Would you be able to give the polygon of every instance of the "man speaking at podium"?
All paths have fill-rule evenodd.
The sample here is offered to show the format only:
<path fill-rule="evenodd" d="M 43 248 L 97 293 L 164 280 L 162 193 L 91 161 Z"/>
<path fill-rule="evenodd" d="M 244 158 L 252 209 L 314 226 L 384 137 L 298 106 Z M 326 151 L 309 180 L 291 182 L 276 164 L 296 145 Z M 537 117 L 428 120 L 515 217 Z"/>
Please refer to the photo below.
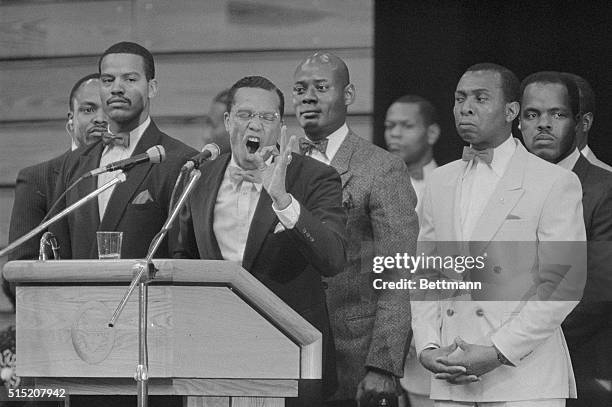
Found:
<path fill-rule="evenodd" d="M 109 117 L 110 129 L 116 137 L 104 137 L 102 141 L 74 151 L 64 166 L 58 182 L 58 193 L 62 192 L 78 178 L 87 172 L 110 163 L 143 153 L 155 145 L 162 145 L 166 152 L 166 160 L 158 165 L 146 164 L 135 166 L 127 175 L 127 180 L 106 191 L 74 212 L 62 221 L 50 228 L 59 240 L 62 258 L 82 259 L 97 258 L 96 231 L 123 231 L 122 258 L 144 258 L 150 242 L 160 229 L 167 217 L 170 195 L 182 164 L 197 151 L 160 131 L 149 116 L 150 99 L 156 96 L 158 88 L 153 57 L 149 51 L 140 45 L 129 42 L 120 42 L 107 49 L 99 60 L 101 105 Z M 114 173 L 104 173 L 96 177 L 87 178 L 67 194 L 61 207 L 70 205 L 113 178 Z M 167 258 L 171 256 L 167 244 L 161 244 L 156 257 Z"/>
<path fill-rule="evenodd" d="M 322 396 L 334 392 L 336 381 L 335 363 L 324 289 L 321 276 L 332 276 L 343 270 L 345 259 L 345 226 L 346 216 L 343 208 L 340 177 L 334 169 L 309 158 L 290 153 L 297 143 L 296 137 L 287 135 L 282 120 L 284 105 L 283 95 L 273 83 L 263 77 L 253 76 L 241 79 L 232 86 L 224 121 L 230 136 L 231 152 L 205 164 L 202 168 L 202 176 L 180 217 L 179 241 L 174 256 L 179 258 L 222 259 L 239 263 L 296 311 L 323 333 L 323 376 L 322 385 L 316 381 L 299 383 L 299 399 L 287 399 L 287 406 L 321 406 Z M 275 147 L 280 138 L 280 152 Z"/>

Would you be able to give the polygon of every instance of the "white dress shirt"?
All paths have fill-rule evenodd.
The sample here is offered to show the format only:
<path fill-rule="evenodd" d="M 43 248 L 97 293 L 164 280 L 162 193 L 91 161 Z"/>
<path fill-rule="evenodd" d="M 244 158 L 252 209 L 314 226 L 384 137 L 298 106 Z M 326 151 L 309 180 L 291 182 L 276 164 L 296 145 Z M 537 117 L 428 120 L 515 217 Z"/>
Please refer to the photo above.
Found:
<path fill-rule="evenodd" d="M 112 143 L 106 146 L 102 153 L 99 166 L 105 166 L 116 161 L 125 159 L 131 157 L 135 149 L 143 134 L 151 122 L 149 115 L 145 121 L 129 133 L 130 135 L 129 147 L 117 146 Z M 103 218 L 108 202 L 116 185 L 107 189 L 98 195 L 98 203 L 100 220 Z M 111 172 L 103 173 L 98 176 L 98 188 L 115 177 L 115 175 L 119 173 L 119 170 Z"/>
<path fill-rule="evenodd" d="M 503 175 L 516 149 L 516 142 L 511 135 L 505 141 L 493 150 L 493 159 L 491 164 L 486 164 L 476 157 L 469 162 L 463 175 L 461 190 L 461 208 L 462 240 L 469 240 L 473 232 L 474 228 L 486 205 L 493 193 L 499 181 Z"/>
<path fill-rule="evenodd" d="M 348 134 L 349 130 L 345 122 L 343 125 L 327 137 L 328 141 L 325 155 L 318 150 L 312 149 L 309 153 L 305 154 L 310 157 L 328 165 L 330 164 L 338 150 L 340 146 Z"/>
<path fill-rule="evenodd" d="M 218 192 L 213 215 L 213 230 L 223 258 L 227 260 L 242 263 L 243 258 L 251 223 L 261 194 L 262 184 L 254 183 L 245 180 L 238 182 L 233 179 L 230 174 L 230 167 L 240 168 L 233 156 L 226 170 Z M 296 224 L 300 214 L 300 203 L 290 194 L 291 204 L 283 210 L 279 210 L 272 204 L 273 209 L 285 229 L 292 229 Z M 271 165 L 272 157 L 267 164 Z"/>
<path fill-rule="evenodd" d="M 578 148 L 575 148 L 573 152 L 569 155 L 559 162 L 556 164 L 561 167 L 570 171 L 572 171 L 580 156 L 580 152 L 579 152 Z"/>
<path fill-rule="evenodd" d="M 425 190 L 427 179 L 429 176 L 438 166 L 434 159 L 432 159 L 426 164 L 422 167 L 423 174 L 423 178 L 419 180 L 412 177 L 410 177 L 411 183 L 416 194 L 417 198 L 416 210 L 418 214 L 420 209 L 422 205 L 422 198 Z"/>

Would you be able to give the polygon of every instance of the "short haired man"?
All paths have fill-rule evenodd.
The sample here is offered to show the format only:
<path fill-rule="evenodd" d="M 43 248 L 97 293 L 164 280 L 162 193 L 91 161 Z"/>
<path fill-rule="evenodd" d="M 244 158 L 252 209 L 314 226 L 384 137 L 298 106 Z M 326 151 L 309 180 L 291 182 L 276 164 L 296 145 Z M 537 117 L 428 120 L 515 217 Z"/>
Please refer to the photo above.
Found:
<path fill-rule="evenodd" d="M 63 221 L 51 227 L 60 241 L 62 257 L 76 259 L 97 258 L 96 231 L 123 231 L 122 258 L 141 258 L 145 256 L 151 241 L 161 228 L 167 216 L 171 191 L 180 168 L 187 158 L 197 153 L 194 149 L 160 131 L 149 116 L 150 101 L 157 93 L 157 82 L 153 57 L 147 49 L 135 43 L 122 42 L 110 46 L 99 59 L 101 88 L 100 93 L 103 108 L 108 116 L 110 131 L 115 137 L 106 137 L 101 141 L 73 153 L 64 166 L 60 179 L 60 192 L 82 175 L 91 170 L 131 156 L 141 154 L 154 145 L 162 145 L 166 152 L 166 161 L 159 164 L 150 163 L 136 166 L 127 174 L 127 181 L 109 189 L 71 214 Z M 114 177 L 114 172 L 86 179 L 77 187 L 66 194 L 64 204 L 70 205 Z M 162 244 L 157 253 L 157 257 L 170 257 L 169 244 Z"/>
<path fill-rule="evenodd" d="M 566 397 L 575 396 L 571 364 L 560 327 L 561 322 L 576 305 L 584 283 L 581 267 L 581 244 L 585 239 L 580 185 L 576 176 L 529 153 L 511 135 L 512 122 L 519 113 L 519 81 L 506 67 L 487 63 L 471 66 L 461 77 L 455 91 L 454 117 L 458 135 L 471 146 L 465 147 L 463 158 L 436 169 L 427 185 L 420 216 L 419 253 L 429 256 L 460 255 L 483 256 L 483 273 L 467 273 L 468 281 L 480 280 L 507 283 L 498 291 L 436 292 L 442 299 L 427 301 L 413 293 L 411 299 L 415 344 L 421 363 L 436 376 L 431 380 L 431 397 L 438 406 L 564 406 Z M 557 279 L 562 275 L 577 283 L 569 289 Z M 554 301 L 562 293 L 567 301 Z M 433 293 L 424 290 L 425 298 Z"/>
<path fill-rule="evenodd" d="M 355 99 L 355 87 L 350 82 L 347 66 L 340 58 L 328 52 L 317 52 L 300 62 L 294 73 L 293 102 L 297 118 L 307 137 L 300 142 L 303 153 L 336 169 L 341 176 L 343 191 L 343 204 L 347 211 L 348 261 L 342 273 L 328 279 L 327 298 L 336 348 L 339 388 L 328 401 L 329 405 L 344 406 L 366 405 L 384 397 L 394 397 L 399 391 L 397 380 L 403 373 L 403 362 L 411 339 L 409 298 L 407 290 L 374 289 L 373 279 L 396 280 L 402 274 L 398 268 L 387 268 L 380 274 L 373 274 L 373 260 L 414 253 L 418 231 L 418 221 L 414 210 L 416 199 L 405 164 L 400 159 L 357 136 L 346 124 L 347 108 Z"/>
<path fill-rule="evenodd" d="M 435 107 L 426 99 L 417 95 L 405 95 L 393 102 L 388 109 L 386 114 L 384 138 L 390 152 L 401 157 L 407 165 L 411 182 L 417 196 L 417 210 L 419 208 L 425 187 L 426 180 L 429 175 L 437 166 L 433 156 L 433 147 L 440 137 L 440 128 Z"/>
<path fill-rule="evenodd" d="M 582 185 L 583 195 L 584 220 L 589 243 L 587 254 L 587 282 L 581 303 L 571 312 L 562 325 L 569 349 L 575 374 L 578 393 L 578 400 L 569 400 L 568 405 L 579 406 L 606 405 L 611 399 L 611 393 L 602 383 L 611 383 L 612 345 L 612 326 L 609 321 L 612 308 L 609 294 L 612 290 L 612 277 L 608 271 L 612 260 L 612 177 L 611 173 L 589 162 L 580 152 L 580 138 L 578 134 L 584 127 L 584 115 L 579 108 L 579 91 L 572 77 L 558 72 L 539 72 L 526 77 L 522 83 L 522 109 L 520 117 L 521 128 L 527 149 L 538 156 L 565 169 L 573 171 L 578 177 Z"/>
<path fill-rule="evenodd" d="M 588 141 L 589 133 L 594 122 L 596 106 L 594 91 L 588 82 L 583 78 L 575 74 L 569 73 L 564 73 L 564 75 L 570 78 L 577 85 L 580 96 L 580 124 L 576 129 L 577 146 L 581 153 L 590 163 L 606 170 L 612 172 L 612 167 L 597 158 L 593 151 L 589 148 Z"/>
<path fill-rule="evenodd" d="M 178 258 L 222 259 L 239 263 L 312 324 L 323 333 L 323 382 L 300 382 L 299 398 L 288 401 L 288 406 L 320 406 L 323 394 L 335 390 L 336 375 L 333 347 L 321 276 L 333 276 L 342 270 L 345 260 L 345 226 L 346 216 L 343 209 L 340 178 L 334 170 L 313 160 L 290 153 L 297 140 L 289 137 L 283 124 L 284 100 L 282 92 L 268 79 L 258 76 L 248 76 L 236 82 L 231 89 L 225 117 L 225 126 L 230 135 L 231 151 L 203 165 L 202 178 L 191 195 L 181 216 L 179 242 L 174 254 Z M 280 153 L 275 147 L 280 141 Z"/>
<path fill-rule="evenodd" d="M 404 95 L 393 102 L 386 112 L 384 138 L 390 152 L 402 158 L 406 164 L 410 175 L 410 180 L 417 197 L 417 213 L 420 208 L 426 183 L 430 175 L 438 166 L 433 156 L 433 147 L 440 137 L 440 130 L 436 109 L 430 101 L 418 95 Z M 431 373 L 425 369 L 417 360 L 413 341 L 404 364 L 404 374 L 400 381 L 402 388 L 406 391 L 411 407 L 419 407 L 432 406 L 433 402 L 429 399 Z"/>
<path fill-rule="evenodd" d="M 48 161 L 25 168 L 19 171 L 16 182 L 15 195 L 9 231 L 9 241 L 13 241 L 25 234 L 40 224 L 51 208 L 54 202 L 53 198 L 57 180 L 62 167 L 70 152 L 69 150 L 63 154 Z M 99 74 L 95 73 L 84 76 L 75 83 L 70 93 L 68 101 L 69 110 L 67 115 L 66 130 L 71 140 L 72 150 L 76 150 L 78 147 L 88 145 L 100 139 L 107 128 L 107 119 L 101 105 L 99 90 L 100 85 Z M 8 255 L 10 260 L 31 259 L 38 258 L 40 236 L 36 236 Z"/>

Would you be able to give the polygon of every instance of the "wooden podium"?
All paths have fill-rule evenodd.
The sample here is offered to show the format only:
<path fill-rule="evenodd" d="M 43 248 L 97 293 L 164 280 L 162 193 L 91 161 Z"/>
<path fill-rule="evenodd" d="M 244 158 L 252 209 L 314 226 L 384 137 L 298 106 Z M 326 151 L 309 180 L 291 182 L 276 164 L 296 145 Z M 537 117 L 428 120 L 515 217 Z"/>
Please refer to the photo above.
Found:
<path fill-rule="evenodd" d="M 149 288 L 148 319 L 149 395 L 187 395 L 187 406 L 284 406 L 284 398 L 298 396 L 298 379 L 321 379 L 322 334 L 250 274 L 234 263 L 222 261 L 178 260 L 155 259 L 154 263 L 159 270 Z M 4 277 L 16 285 L 17 371 L 18 376 L 35 378 L 36 388 L 64 388 L 68 394 L 136 394 L 135 374 L 138 358 L 138 294 L 133 294 L 113 329 L 106 326 L 132 278 L 137 260 L 64 260 L 58 261 L 13 261 L 4 266 Z"/>

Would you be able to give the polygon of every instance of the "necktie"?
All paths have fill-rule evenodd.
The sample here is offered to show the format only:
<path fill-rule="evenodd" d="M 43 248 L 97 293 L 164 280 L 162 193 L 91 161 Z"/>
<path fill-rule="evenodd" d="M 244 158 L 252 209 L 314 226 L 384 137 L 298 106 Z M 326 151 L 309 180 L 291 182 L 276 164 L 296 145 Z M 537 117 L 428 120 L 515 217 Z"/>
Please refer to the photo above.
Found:
<path fill-rule="evenodd" d="M 241 168 L 234 166 L 229 166 L 228 168 L 230 176 L 236 187 L 238 188 L 243 181 L 252 182 L 250 183 L 254 184 L 257 190 L 261 190 L 262 184 L 262 179 L 261 170 L 256 169 L 254 170 L 245 170 Z"/>
<path fill-rule="evenodd" d="M 491 164 L 493 157 L 493 149 L 490 148 L 482 150 L 477 150 L 470 147 L 464 147 L 462 156 L 462 160 L 466 161 L 470 161 L 476 157 L 477 157 L 483 162 L 487 164 Z"/>
<path fill-rule="evenodd" d="M 300 151 L 302 155 L 305 155 L 312 152 L 313 148 L 319 151 L 324 155 L 326 154 L 327 145 L 329 139 L 325 138 L 316 141 L 312 141 L 305 137 L 301 137 L 299 141 Z"/>

